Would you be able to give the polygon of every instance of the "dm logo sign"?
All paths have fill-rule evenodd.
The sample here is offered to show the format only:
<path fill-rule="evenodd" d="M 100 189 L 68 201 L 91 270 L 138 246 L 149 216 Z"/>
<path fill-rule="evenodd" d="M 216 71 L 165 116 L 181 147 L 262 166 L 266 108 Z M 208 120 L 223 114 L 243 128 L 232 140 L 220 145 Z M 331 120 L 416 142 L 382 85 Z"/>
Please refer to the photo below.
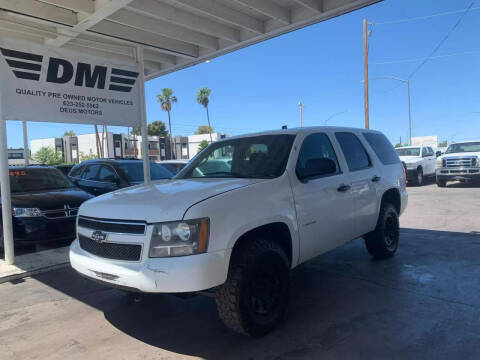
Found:
<path fill-rule="evenodd" d="M 138 83 L 139 73 L 136 65 L 121 65 L 110 63 L 110 60 L 89 59 L 82 54 L 76 54 L 62 49 L 42 47 L 34 44 L 4 40 L 0 40 L 0 73 L 1 77 L 0 94 L 6 119 L 17 120 L 59 122 L 73 122 L 93 124 L 106 124 L 126 126 L 138 125 L 140 118 Z"/>

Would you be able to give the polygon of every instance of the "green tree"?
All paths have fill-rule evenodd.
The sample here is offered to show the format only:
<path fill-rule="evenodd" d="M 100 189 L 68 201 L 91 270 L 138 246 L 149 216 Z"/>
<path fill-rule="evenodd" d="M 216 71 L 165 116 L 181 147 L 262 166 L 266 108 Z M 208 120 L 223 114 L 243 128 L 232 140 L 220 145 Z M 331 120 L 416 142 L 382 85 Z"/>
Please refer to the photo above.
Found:
<path fill-rule="evenodd" d="M 445 140 L 441 141 L 438 145 L 440 147 L 445 147 L 449 146 L 447 144 L 447 140 Z"/>
<path fill-rule="evenodd" d="M 195 133 L 196 135 L 201 134 L 211 134 L 213 132 L 213 128 L 207 125 L 199 125 Z"/>
<path fill-rule="evenodd" d="M 54 165 L 59 164 L 63 162 L 63 158 L 61 153 L 56 151 L 53 147 L 42 147 L 33 155 L 33 159 L 37 162 L 41 164 L 50 165 Z"/>
<path fill-rule="evenodd" d="M 98 156 L 90 151 L 89 154 L 86 154 L 82 152 L 79 152 L 79 160 L 81 161 L 93 159 L 97 159 L 98 157 Z"/>
<path fill-rule="evenodd" d="M 76 133 L 72 130 L 68 130 L 70 131 L 66 131 L 63 135 L 64 136 L 69 136 L 71 137 L 76 135 Z"/>
<path fill-rule="evenodd" d="M 157 120 L 147 125 L 147 132 L 149 136 L 155 136 L 166 137 L 168 134 L 165 123 L 161 121 Z M 137 136 L 141 135 L 141 128 L 135 125 L 132 129 L 131 134 Z"/>
<path fill-rule="evenodd" d="M 395 146 L 395 148 L 403 147 L 402 146 L 402 144 L 401 143 L 397 143 Z"/>
<path fill-rule="evenodd" d="M 211 89 L 205 87 L 201 87 L 197 93 L 197 98 L 196 96 L 197 103 L 203 106 L 206 110 L 208 126 L 209 128 L 210 140 L 212 143 L 212 128 L 210 122 L 208 104 L 209 106 L 209 97 L 211 93 Z"/>
<path fill-rule="evenodd" d="M 172 141 L 172 137 L 171 116 L 172 104 L 177 103 L 178 99 L 173 94 L 173 90 L 169 88 L 163 88 L 161 94 L 157 94 L 157 102 L 161 103 L 161 108 L 162 110 L 167 112 L 168 116 L 169 127 L 169 131 L 171 147 L 173 150 L 174 148 Z"/>
<path fill-rule="evenodd" d="M 205 148 L 209 145 L 209 142 L 206 140 L 202 140 L 198 146 L 198 152 L 202 151 Z"/>

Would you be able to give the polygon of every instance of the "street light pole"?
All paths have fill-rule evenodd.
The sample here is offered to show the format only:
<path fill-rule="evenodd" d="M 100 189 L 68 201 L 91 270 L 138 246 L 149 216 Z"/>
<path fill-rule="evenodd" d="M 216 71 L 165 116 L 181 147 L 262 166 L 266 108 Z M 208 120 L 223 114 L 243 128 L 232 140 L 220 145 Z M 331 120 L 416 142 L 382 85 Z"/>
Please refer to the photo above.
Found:
<path fill-rule="evenodd" d="M 370 78 L 370 80 L 386 79 L 399 81 L 404 83 L 407 84 L 407 88 L 408 106 L 408 111 L 409 131 L 409 145 L 413 144 L 412 143 L 412 130 L 411 111 L 410 90 L 410 83 L 409 79 L 403 79 L 395 77 L 387 76 L 380 76 L 382 77 L 378 77 Z"/>
<path fill-rule="evenodd" d="M 300 112 L 300 127 L 303 127 L 303 108 L 305 105 L 300 101 L 299 101 L 298 105 Z"/>

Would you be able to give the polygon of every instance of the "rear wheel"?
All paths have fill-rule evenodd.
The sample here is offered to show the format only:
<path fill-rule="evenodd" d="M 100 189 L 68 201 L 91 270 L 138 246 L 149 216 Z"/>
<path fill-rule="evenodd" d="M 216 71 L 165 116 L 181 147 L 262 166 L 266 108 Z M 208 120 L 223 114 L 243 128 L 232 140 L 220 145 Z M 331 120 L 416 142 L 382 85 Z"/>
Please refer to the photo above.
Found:
<path fill-rule="evenodd" d="M 436 183 L 438 187 L 446 187 L 446 180 L 439 179 L 437 176 L 436 181 Z"/>
<path fill-rule="evenodd" d="M 368 252 L 374 257 L 379 259 L 382 258 L 387 258 L 393 256 L 398 247 L 399 237 L 399 220 L 396 208 L 391 203 L 383 203 L 381 207 L 379 216 L 375 230 L 365 236 L 365 242 Z"/>
<path fill-rule="evenodd" d="M 423 173 L 423 169 L 420 167 L 417 168 L 416 176 L 414 180 L 414 182 L 416 186 L 421 186 L 423 183 L 423 177 L 424 179 Z"/>
<path fill-rule="evenodd" d="M 230 267 L 227 280 L 218 290 L 216 294 L 217 309 L 220 317 L 228 328 L 244 335 L 255 337 L 263 335 L 274 329 L 282 319 L 287 308 L 289 293 L 289 262 L 284 250 L 275 242 L 263 239 L 254 239 L 232 256 Z"/>

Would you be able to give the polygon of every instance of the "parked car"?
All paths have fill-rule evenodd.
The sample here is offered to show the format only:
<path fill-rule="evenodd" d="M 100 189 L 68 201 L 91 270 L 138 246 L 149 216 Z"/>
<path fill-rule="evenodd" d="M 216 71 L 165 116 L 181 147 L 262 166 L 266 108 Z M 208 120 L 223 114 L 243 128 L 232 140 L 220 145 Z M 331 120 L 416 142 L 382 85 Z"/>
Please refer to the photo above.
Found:
<path fill-rule="evenodd" d="M 81 206 L 78 219 L 77 238 L 70 248 L 70 263 L 79 273 L 113 287 L 149 293 L 188 293 L 211 289 L 215 294 L 219 315 L 229 328 L 246 335 L 259 336 L 271 330 L 278 324 L 286 310 L 289 287 L 289 270 L 310 259 L 362 236 L 368 250 L 374 258 L 389 258 L 396 252 L 399 240 L 399 216 L 408 204 L 403 167 L 392 145 L 381 132 L 333 127 L 318 127 L 275 131 L 229 138 L 213 143 L 195 158 L 173 180 L 121 190 L 92 199 Z M 222 170 L 213 170 L 208 163 L 218 164 L 218 158 L 222 158 Z"/>
<path fill-rule="evenodd" d="M 26 245 L 65 240 L 73 240 L 76 234 L 75 229 L 75 222 L 79 205 L 93 196 L 76 187 L 58 170 L 52 167 L 37 166 L 27 167 L 9 167 L 10 175 L 10 183 L 12 195 L 13 233 L 15 245 Z M 3 238 L 0 238 L 0 247 L 3 247 Z"/>
<path fill-rule="evenodd" d="M 56 168 L 62 172 L 65 176 L 68 176 L 68 174 L 73 167 L 75 165 L 71 164 L 62 164 L 60 165 L 55 165 L 55 169 Z"/>
<path fill-rule="evenodd" d="M 430 177 L 435 176 L 435 165 L 436 155 L 432 147 L 428 146 L 409 146 L 405 147 L 400 147 L 395 149 L 401 160 L 405 168 L 406 172 L 407 180 L 418 186 L 422 185 L 425 177 Z"/>
<path fill-rule="evenodd" d="M 77 186 L 96 196 L 122 188 L 143 183 L 144 179 L 143 174 L 143 161 L 138 159 L 132 160 L 96 159 L 92 160 L 87 160 L 73 167 L 68 176 Z M 150 162 L 151 180 L 171 179 L 174 175 L 165 168 L 153 162 Z"/>
<path fill-rule="evenodd" d="M 183 169 L 188 162 L 188 160 L 165 160 L 161 161 L 156 162 L 165 168 L 170 172 L 175 175 L 181 170 Z"/>
<path fill-rule="evenodd" d="M 451 144 L 447 149 L 444 155 L 438 158 L 436 164 L 436 182 L 439 187 L 445 187 L 448 181 L 460 180 L 461 181 L 480 181 L 480 141 L 466 141 Z"/>

